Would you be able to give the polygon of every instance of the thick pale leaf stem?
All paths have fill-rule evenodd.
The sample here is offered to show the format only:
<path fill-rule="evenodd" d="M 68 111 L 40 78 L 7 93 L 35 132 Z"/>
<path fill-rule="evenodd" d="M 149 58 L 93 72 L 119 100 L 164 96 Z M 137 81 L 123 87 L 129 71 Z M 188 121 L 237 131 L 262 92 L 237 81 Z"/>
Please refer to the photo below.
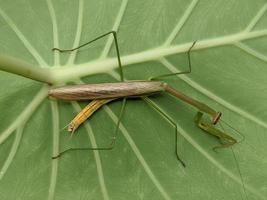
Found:
<path fill-rule="evenodd" d="M 53 83 L 53 80 L 51 70 L 50 70 L 46 68 L 42 68 L 36 67 L 26 62 L 13 57 L 2 55 L 0 55 L 0 70 L 26 77 L 34 80 L 51 84 Z"/>
<path fill-rule="evenodd" d="M 73 66 L 67 66 L 63 68 L 55 66 L 53 69 L 49 69 L 35 68 L 29 64 L 10 57 L 4 56 L 0 56 L 0 69 L 8 72 L 16 74 L 33 79 L 39 81 L 49 83 L 63 83 L 77 79 L 86 76 L 99 73 L 103 73 L 114 69 L 118 67 L 117 58 L 115 58 L 92 61 L 77 65 Z M 176 45 L 171 46 L 155 48 L 151 50 L 144 51 L 142 52 L 121 57 L 121 62 L 123 66 L 139 63 L 155 60 L 163 57 L 188 51 L 191 45 L 192 47 L 192 42 L 189 43 Z M 235 44 L 236 42 L 265 36 L 267 35 L 267 29 L 262 30 L 250 32 L 242 32 L 230 35 L 219 37 L 212 39 L 197 41 L 197 43 L 194 47 L 194 50 L 202 49 L 224 45 Z"/>

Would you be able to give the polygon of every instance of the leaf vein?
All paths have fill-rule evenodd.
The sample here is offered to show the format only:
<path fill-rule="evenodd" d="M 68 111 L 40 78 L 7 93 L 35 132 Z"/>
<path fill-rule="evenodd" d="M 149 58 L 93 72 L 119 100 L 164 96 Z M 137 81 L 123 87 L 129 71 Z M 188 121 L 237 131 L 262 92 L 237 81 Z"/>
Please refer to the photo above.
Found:
<path fill-rule="evenodd" d="M 17 36 L 28 50 L 38 63 L 40 66 L 41 67 L 47 67 L 48 65 L 43 59 L 39 53 L 37 51 L 26 38 L 23 34 L 11 19 L 0 7 L 0 14 L 7 23 L 15 33 Z"/>
<path fill-rule="evenodd" d="M 140 163 L 143 167 L 145 171 L 155 186 L 161 194 L 164 199 L 168 200 L 172 199 L 170 197 L 161 184 L 152 171 L 142 155 L 140 151 L 133 140 L 125 127 L 121 122 L 119 128 L 129 144 L 131 148 L 135 154 L 138 159 Z M 115 123 L 117 123 L 118 119 L 118 118 L 109 107 L 109 106 L 105 105 L 104 108 L 105 111 L 113 121 Z"/>
<path fill-rule="evenodd" d="M 59 45 L 58 32 L 58 28 L 55 12 L 53 5 L 51 1 L 52 0 L 47 0 L 48 10 L 51 18 L 53 30 L 54 46 L 54 47 L 58 47 Z M 59 53 L 58 51 L 54 51 L 55 60 L 54 61 L 54 65 L 60 65 L 60 58 Z"/>
<path fill-rule="evenodd" d="M 267 123 L 256 117 L 244 110 L 237 106 L 230 103 L 225 100 L 224 100 L 215 94 L 203 87 L 198 83 L 194 82 L 193 80 L 189 78 L 185 75 L 179 75 L 179 78 L 185 82 L 190 86 L 200 92 L 206 96 L 222 105 L 232 111 L 235 112 L 240 115 L 243 116 L 248 119 L 265 128 L 267 128 Z M 172 72 L 175 73 L 179 72 L 171 63 L 164 58 L 163 57 L 160 61 L 164 66 Z"/>
<path fill-rule="evenodd" d="M 264 4 L 264 5 L 258 12 L 248 25 L 245 29 L 245 32 L 248 32 L 252 30 L 264 14 L 266 12 L 267 8 L 267 3 Z"/>
<path fill-rule="evenodd" d="M 188 7 L 185 11 L 183 15 L 180 19 L 175 27 L 171 33 L 168 37 L 163 45 L 163 46 L 167 46 L 171 44 L 171 43 L 179 33 L 182 28 L 190 16 L 196 6 L 198 2 L 198 0 L 192 0 L 192 1 Z"/>
<path fill-rule="evenodd" d="M 234 45 L 250 55 L 255 57 L 263 61 L 267 62 L 267 56 L 266 56 L 251 48 L 247 45 L 243 44 L 245 43 L 238 42 L 234 44 Z"/>
<path fill-rule="evenodd" d="M 18 127 L 14 141 L 8 156 L 6 160 L 3 165 L 2 169 L 0 171 L 0 180 L 1 180 L 7 171 L 13 160 L 15 156 L 19 146 L 23 132 L 23 127 Z"/>
<path fill-rule="evenodd" d="M 64 70 L 57 68 L 53 69 L 53 73 L 55 74 L 55 78 L 59 81 L 67 81 L 82 77 L 88 75 L 100 73 L 104 73 L 110 70 L 117 68 L 118 64 L 117 63 L 117 58 L 109 58 L 109 59 L 93 61 L 83 63 L 79 64 L 74 67 L 64 68 Z M 170 46 L 168 47 L 161 47 L 150 50 L 145 51 L 121 57 L 122 64 L 123 66 L 144 62 L 156 60 L 162 57 L 176 54 L 188 51 L 189 47 L 193 44 L 191 42 L 183 44 Z M 194 46 L 194 50 L 208 48 L 225 45 L 234 44 L 235 42 L 255 38 L 262 37 L 267 35 L 267 29 L 262 29 L 264 30 L 251 32 L 248 33 L 242 32 L 230 35 L 206 40 L 198 41 L 196 45 Z"/>
<path fill-rule="evenodd" d="M 231 171 L 226 168 L 213 157 L 212 156 L 208 154 L 208 152 L 204 149 L 191 137 L 187 134 L 183 128 L 178 125 L 177 126 L 178 130 L 181 135 L 193 146 L 194 146 L 196 150 L 197 150 L 212 163 L 220 170 L 233 180 L 239 184 L 243 187 L 243 186 L 252 193 L 262 199 L 266 199 L 265 196 L 260 193 L 253 187 L 247 184 L 243 184 L 241 179 L 237 175 L 232 173 Z"/>
<path fill-rule="evenodd" d="M 82 29 L 83 20 L 84 4 L 84 0 L 79 0 L 78 17 L 77 22 L 77 26 L 76 33 L 73 45 L 73 48 L 76 48 L 79 44 L 81 39 Z M 79 51 L 72 51 L 70 54 L 69 58 L 67 62 L 67 65 L 71 65 L 73 64 L 75 59 L 77 55 L 77 52 Z"/>
<path fill-rule="evenodd" d="M 52 116 L 53 132 L 53 150 L 52 148 L 53 155 L 58 155 L 59 151 L 59 117 L 58 106 L 57 102 L 53 101 L 50 101 L 51 105 Z M 48 194 L 48 200 L 53 200 L 55 195 L 55 190 L 57 178 L 58 168 L 58 159 L 53 159 L 52 161 L 50 181 L 49 189 Z"/>
<path fill-rule="evenodd" d="M 116 17 L 115 22 L 113 26 L 112 30 L 117 32 L 120 25 L 122 19 L 124 15 L 128 2 L 128 0 L 122 0 L 122 2 L 118 13 Z M 108 39 L 104 48 L 101 54 L 100 59 L 102 59 L 106 58 L 111 48 L 113 41 L 113 36 L 110 35 L 108 38 Z"/>
<path fill-rule="evenodd" d="M 106 200 L 110 200 L 107 188 L 105 182 L 103 170 L 100 157 L 99 151 L 93 151 L 94 157 L 95 157 L 96 165 L 98 176 L 99 181 L 101 190 L 103 195 L 103 199 Z M 97 148 L 97 145 L 96 140 L 94 136 L 94 133 L 90 124 L 86 121 L 84 123 L 86 130 L 86 131 L 88 134 L 89 139 L 93 148 Z M 72 105 L 74 109 L 78 112 L 82 111 L 81 110 L 81 108 L 77 102 L 72 102 Z"/>
<path fill-rule="evenodd" d="M 37 108 L 43 101 L 47 95 L 48 91 L 48 87 L 46 86 L 44 86 L 37 94 L 33 99 L 15 120 L 1 133 L 0 138 L 0 144 L 1 144 L 20 126 L 21 126 L 26 123 L 35 111 Z"/>

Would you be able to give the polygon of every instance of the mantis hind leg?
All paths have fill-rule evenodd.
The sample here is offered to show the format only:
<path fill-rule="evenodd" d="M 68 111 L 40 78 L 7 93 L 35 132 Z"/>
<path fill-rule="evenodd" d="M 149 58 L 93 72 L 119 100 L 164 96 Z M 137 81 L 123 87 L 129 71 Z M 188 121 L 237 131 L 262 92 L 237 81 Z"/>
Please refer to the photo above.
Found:
<path fill-rule="evenodd" d="M 114 135 L 112 137 L 110 145 L 106 147 L 92 147 L 76 148 L 70 148 L 65 150 L 61 152 L 57 155 L 52 157 L 52 159 L 54 159 L 58 158 L 64 154 L 71 151 L 89 150 L 112 150 L 114 148 L 117 137 L 119 130 L 119 128 L 121 121 L 126 105 L 126 98 L 123 98 L 123 100 L 119 116 L 118 120 L 116 124 Z"/>
<path fill-rule="evenodd" d="M 142 97 L 142 99 L 158 112 L 165 117 L 165 119 L 175 127 L 175 154 L 177 159 L 183 166 L 184 167 L 186 166 L 182 159 L 180 157 L 178 151 L 178 128 L 175 122 L 165 113 L 152 101 L 147 97 Z"/>
<path fill-rule="evenodd" d="M 118 45 L 117 34 L 115 31 L 110 31 L 97 37 L 81 45 L 80 45 L 77 47 L 71 49 L 67 49 L 53 48 L 51 49 L 54 51 L 56 50 L 60 52 L 70 52 L 76 50 L 77 50 L 94 42 L 110 34 L 112 34 L 114 38 L 115 45 L 117 57 L 119 68 L 121 81 L 124 81 L 124 76 L 121 63 L 119 47 Z"/>
<path fill-rule="evenodd" d="M 222 145 L 217 146 L 213 147 L 213 150 L 220 148 L 225 148 L 233 145 L 238 142 L 234 139 L 234 138 L 218 129 L 214 127 L 214 126 L 212 123 L 204 122 L 203 118 L 202 120 L 203 114 L 202 112 L 197 112 L 196 116 L 195 117 L 195 121 L 196 125 L 206 132 L 207 133 L 216 137 L 222 142 Z"/>

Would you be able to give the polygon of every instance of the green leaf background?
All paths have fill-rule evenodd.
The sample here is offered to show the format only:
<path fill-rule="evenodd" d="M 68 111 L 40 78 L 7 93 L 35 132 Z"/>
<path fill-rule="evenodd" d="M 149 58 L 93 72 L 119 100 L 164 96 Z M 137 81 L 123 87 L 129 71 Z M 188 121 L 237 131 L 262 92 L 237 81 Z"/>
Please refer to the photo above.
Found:
<path fill-rule="evenodd" d="M 75 1 L 65 0 L 52 1 L 20 0 L 7 1 L 0 0 L 0 70 L 0 123 L 0 200 L 21 199 L 65 199 L 162 199 L 166 200 L 173 199 L 267 199 L 267 131 L 267 52 L 267 3 L 263 0 L 215 0 L 161 0 L 149 1 L 114 0 L 110 1 L 84 0 Z M 93 151 L 72 152 L 52 161 L 51 156 L 69 147 L 102 146 L 108 145 L 114 130 L 121 104 L 121 101 L 111 103 L 99 110 L 77 130 L 71 139 L 66 130 L 61 130 L 86 103 L 68 102 L 52 100 L 47 97 L 48 83 L 56 84 L 84 82 L 89 83 L 115 82 L 119 79 L 117 67 L 116 54 L 112 37 L 108 37 L 76 52 L 61 54 L 51 51 L 52 47 L 71 48 L 111 30 L 117 30 L 118 38 L 126 79 L 144 79 L 161 74 L 187 70 L 187 59 L 186 52 L 194 40 L 197 42 L 192 51 L 192 74 L 166 78 L 165 81 L 177 89 L 223 113 L 223 120 L 242 133 L 243 137 L 232 129 L 224 125 L 225 130 L 240 142 L 230 148 L 213 151 L 212 147 L 218 145 L 218 141 L 195 126 L 193 120 L 196 110 L 188 105 L 166 94 L 157 95 L 149 98 L 174 120 L 179 130 L 178 146 L 180 154 L 186 165 L 185 169 L 178 163 L 174 154 L 174 127 L 148 104 L 140 99 L 128 100 L 115 149 L 111 151 Z"/>

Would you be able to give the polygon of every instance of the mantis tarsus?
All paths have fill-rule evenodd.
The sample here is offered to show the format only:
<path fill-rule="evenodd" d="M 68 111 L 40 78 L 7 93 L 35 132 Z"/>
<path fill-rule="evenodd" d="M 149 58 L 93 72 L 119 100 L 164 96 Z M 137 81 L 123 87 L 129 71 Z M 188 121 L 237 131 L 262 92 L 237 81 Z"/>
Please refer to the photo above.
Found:
<path fill-rule="evenodd" d="M 220 119 L 221 113 L 214 110 L 208 106 L 178 91 L 170 86 L 166 83 L 161 81 L 157 81 L 158 79 L 174 75 L 191 73 L 191 67 L 190 54 L 191 50 L 195 44 L 195 41 L 187 52 L 189 70 L 182 72 L 162 75 L 151 79 L 147 81 L 143 80 L 139 80 L 125 81 L 122 68 L 117 38 L 115 31 L 110 31 L 84 44 L 72 49 L 64 49 L 54 48 L 51 50 L 56 50 L 62 52 L 74 51 L 108 35 L 113 34 L 117 55 L 121 82 L 117 83 L 111 83 L 89 84 L 65 86 L 50 89 L 49 95 L 54 98 L 66 100 L 92 100 L 72 121 L 68 126 L 68 131 L 73 132 L 89 117 L 98 109 L 105 104 L 109 103 L 109 102 L 119 98 L 123 98 L 123 102 L 118 121 L 116 125 L 115 135 L 112 139 L 110 146 L 101 148 L 74 148 L 68 149 L 53 157 L 56 158 L 69 151 L 76 150 L 111 150 L 114 146 L 119 128 L 120 121 L 123 114 L 126 102 L 126 98 L 135 97 L 147 98 L 150 95 L 161 92 L 166 92 L 195 107 L 198 109 L 195 119 L 195 124 L 207 133 L 216 137 L 224 144 L 214 147 L 215 148 L 227 147 L 236 143 L 237 141 L 232 137 L 214 126 Z M 176 130 L 175 137 L 175 152 L 178 160 L 185 166 L 184 162 L 181 160 L 177 150 L 177 137 L 178 133 L 176 123 L 165 113 L 159 108 L 152 104 L 151 104 L 158 112 L 165 116 L 168 121 L 174 125 Z M 212 121 L 203 121 L 203 113 L 210 115 Z"/>

